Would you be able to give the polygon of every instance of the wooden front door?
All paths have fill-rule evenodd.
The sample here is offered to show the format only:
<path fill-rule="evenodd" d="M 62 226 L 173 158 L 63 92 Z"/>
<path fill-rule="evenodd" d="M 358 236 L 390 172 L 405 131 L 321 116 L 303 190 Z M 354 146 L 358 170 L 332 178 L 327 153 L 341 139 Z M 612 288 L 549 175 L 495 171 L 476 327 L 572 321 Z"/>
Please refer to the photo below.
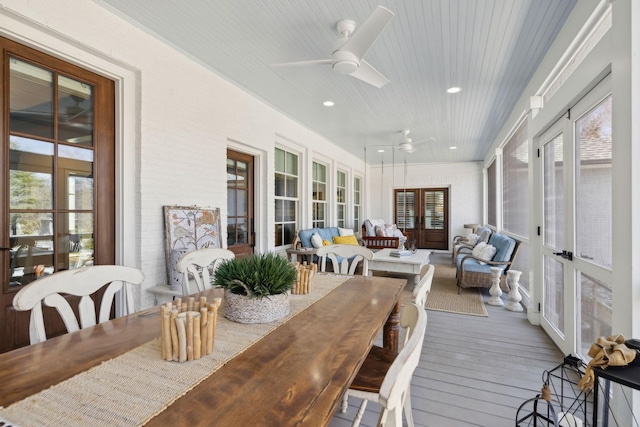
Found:
<path fill-rule="evenodd" d="M 414 244 L 416 248 L 425 249 L 440 249 L 447 250 L 449 239 L 448 227 L 449 217 L 448 188 L 423 188 L 419 189 L 403 189 L 395 190 L 395 221 L 399 228 L 407 234 L 409 245 Z"/>
<path fill-rule="evenodd" d="M 254 160 L 253 156 L 227 149 L 227 192 L 228 196 L 227 243 L 228 249 L 234 252 L 237 257 L 243 257 L 253 253 L 255 244 L 253 199 L 254 201 Z"/>
<path fill-rule="evenodd" d="M 1 326 L 0 353 L 29 343 L 29 312 L 15 312 L 12 306 L 13 297 L 22 287 L 45 275 L 95 264 L 113 264 L 115 260 L 115 208 L 114 85 L 112 81 L 55 58 L 0 37 L 2 97 L 0 127 L 2 142 L 2 161 L 0 165 L 0 225 L 1 265 L 0 322 Z M 67 331 L 54 309 L 48 309 L 44 313 L 48 337 Z"/>

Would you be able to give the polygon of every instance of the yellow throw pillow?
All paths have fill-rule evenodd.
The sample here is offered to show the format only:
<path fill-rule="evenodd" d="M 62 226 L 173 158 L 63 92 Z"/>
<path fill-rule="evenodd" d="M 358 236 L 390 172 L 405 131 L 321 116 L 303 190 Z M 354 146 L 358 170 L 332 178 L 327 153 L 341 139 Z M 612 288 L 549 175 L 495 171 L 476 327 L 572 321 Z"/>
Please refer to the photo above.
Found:
<path fill-rule="evenodd" d="M 323 246 L 327 246 L 332 244 L 331 241 L 324 239 L 323 241 L 322 239 Z"/>
<path fill-rule="evenodd" d="M 334 236 L 333 239 L 334 244 L 344 244 L 359 245 L 359 244 L 355 235 L 351 235 L 347 236 Z"/>

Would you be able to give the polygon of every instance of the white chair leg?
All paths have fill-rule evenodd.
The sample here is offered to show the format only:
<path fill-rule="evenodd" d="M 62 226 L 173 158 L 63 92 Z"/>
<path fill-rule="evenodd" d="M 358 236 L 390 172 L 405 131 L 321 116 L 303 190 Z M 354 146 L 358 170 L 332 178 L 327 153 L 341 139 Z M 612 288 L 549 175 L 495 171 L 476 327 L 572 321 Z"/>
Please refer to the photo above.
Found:
<path fill-rule="evenodd" d="M 410 427 L 414 427 L 414 423 L 412 414 L 412 410 L 410 394 L 410 388 L 408 388 L 406 392 L 404 403 L 403 405 L 404 409 L 405 417 L 407 422 L 407 426 Z"/>
<path fill-rule="evenodd" d="M 363 400 L 353 421 L 352 426 L 352 427 L 356 427 L 359 426 L 367 406 L 368 400 L 364 399 Z"/>
<path fill-rule="evenodd" d="M 345 414 L 348 408 L 348 393 L 344 393 L 346 394 L 343 396 L 342 406 L 341 407 L 341 412 Z"/>

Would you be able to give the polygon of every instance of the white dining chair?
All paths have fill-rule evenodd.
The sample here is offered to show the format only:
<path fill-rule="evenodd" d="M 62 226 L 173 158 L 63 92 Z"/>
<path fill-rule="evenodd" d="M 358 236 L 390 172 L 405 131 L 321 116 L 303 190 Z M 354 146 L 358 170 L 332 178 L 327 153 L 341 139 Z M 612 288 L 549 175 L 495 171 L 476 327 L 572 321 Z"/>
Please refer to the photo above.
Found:
<path fill-rule="evenodd" d="M 227 249 L 217 248 L 203 248 L 194 250 L 185 254 L 178 260 L 176 268 L 178 272 L 183 274 L 183 279 L 182 283 L 183 291 L 183 295 L 189 295 L 195 292 L 199 292 L 212 288 L 211 281 L 211 275 L 220 264 L 226 260 L 235 258 L 235 254 L 231 251 Z M 190 290 L 190 276 L 196 284 L 197 290 Z"/>
<path fill-rule="evenodd" d="M 327 258 L 331 261 L 333 268 L 333 272 L 339 274 L 354 275 L 358 264 L 362 262 L 362 275 L 368 275 L 368 262 L 373 259 L 374 253 L 369 249 L 362 246 L 346 244 L 334 244 L 320 247 L 316 251 L 316 255 L 319 259 L 321 272 L 326 272 L 326 264 Z"/>
<path fill-rule="evenodd" d="M 24 286 L 15 296 L 13 300 L 13 305 L 16 310 L 23 311 L 31 310 L 30 325 L 30 344 L 47 341 L 43 313 L 43 304 L 56 309 L 61 317 L 68 332 L 74 331 L 108 321 L 115 296 L 118 291 L 124 291 L 126 303 L 123 309 L 123 314 L 130 314 L 134 312 L 134 304 L 132 286 L 141 284 L 145 278 L 143 272 L 132 267 L 113 265 L 99 265 L 57 272 L 38 279 Z M 79 322 L 74 313 L 69 301 L 64 295 L 76 296 L 80 297 L 77 308 L 79 315 Z M 104 288 L 98 316 L 96 319 L 95 303 L 91 295 Z"/>
<path fill-rule="evenodd" d="M 423 266 L 424 274 L 421 274 L 421 278 L 417 285 L 414 288 L 412 292 L 412 300 L 417 306 L 422 308 L 426 308 L 426 303 L 428 295 L 430 291 L 433 279 L 435 268 L 432 264 L 428 264 Z"/>
<path fill-rule="evenodd" d="M 399 353 L 394 352 L 383 347 L 373 346 L 345 395 L 342 407 L 343 414 L 347 409 L 349 396 L 363 399 L 352 425 L 359 426 L 369 400 L 378 402 L 381 406 L 381 410 L 378 421 L 377 426 L 382 427 L 403 427 L 402 418 L 403 411 L 409 427 L 414 427 L 410 395 L 411 378 L 419 362 L 427 324 L 427 311 L 411 302 L 403 308 L 400 318 L 400 323 L 408 337 Z"/>

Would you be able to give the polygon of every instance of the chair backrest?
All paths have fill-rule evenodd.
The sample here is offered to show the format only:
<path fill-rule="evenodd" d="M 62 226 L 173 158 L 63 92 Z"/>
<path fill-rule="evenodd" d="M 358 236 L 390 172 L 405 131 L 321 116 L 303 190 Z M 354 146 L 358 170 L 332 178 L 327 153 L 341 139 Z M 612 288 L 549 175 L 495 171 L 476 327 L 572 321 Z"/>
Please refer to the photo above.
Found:
<path fill-rule="evenodd" d="M 427 323 L 427 311 L 412 303 L 404 306 L 400 318 L 400 323 L 409 337 L 402 348 L 386 374 L 380 388 L 379 401 L 383 408 L 380 418 L 380 424 L 402 426 L 402 410 L 406 396 L 410 386 L 411 379 L 420 359 Z M 395 418 L 395 425 L 391 419 L 387 424 L 386 419 L 391 415 Z"/>
<path fill-rule="evenodd" d="M 326 272 L 326 259 L 329 258 L 331 260 L 334 273 L 341 274 L 354 275 L 358 264 L 362 261 L 362 275 L 368 275 L 368 261 L 373 259 L 374 253 L 369 249 L 362 246 L 345 244 L 335 244 L 321 247 L 317 249 L 316 254 L 319 259 L 321 272 Z"/>
<path fill-rule="evenodd" d="M 183 274 L 183 279 L 182 283 L 183 289 L 183 295 L 188 295 L 195 292 L 199 292 L 212 288 L 209 268 L 212 267 L 212 272 L 225 260 L 231 259 L 235 258 L 235 254 L 231 251 L 227 249 L 215 248 L 204 248 L 194 250 L 183 255 L 178 261 L 176 267 L 177 271 Z M 193 278 L 197 287 L 197 291 L 190 289 L 190 274 Z"/>
<path fill-rule="evenodd" d="M 421 274 L 421 278 L 419 282 L 415 287 L 412 294 L 412 300 L 418 307 L 425 308 L 427 296 L 430 291 L 435 269 L 434 265 L 427 264 L 422 268 L 425 270 L 424 274 Z"/>
<path fill-rule="evenodd" d="M 22 311 L 31 310 L 30 327 L 30 344 L 46 341 L 46 337 L 42 304 L 56 308 L 62 319 L 68 332 L 73 332 L 109 320 L 112 305 L 116 292 L 123 290 L 126 298 L 126 315 L 134 312 L 132 285 L 140 285 L 144 279 L 144 274 L 140 270 L 131 267 L 114 265 L 99 265 L 70 270 L 60 271 L 33 281 L 20 290 L 13 299 L 13 305 L 16 310 Z M 79 323 L 69 302 L 62 294 L 66 294 L 81 297 L 78 305 Z M 94 302 L 91 295 L 104 287 L 104 291 L 97 320 Z"/>

